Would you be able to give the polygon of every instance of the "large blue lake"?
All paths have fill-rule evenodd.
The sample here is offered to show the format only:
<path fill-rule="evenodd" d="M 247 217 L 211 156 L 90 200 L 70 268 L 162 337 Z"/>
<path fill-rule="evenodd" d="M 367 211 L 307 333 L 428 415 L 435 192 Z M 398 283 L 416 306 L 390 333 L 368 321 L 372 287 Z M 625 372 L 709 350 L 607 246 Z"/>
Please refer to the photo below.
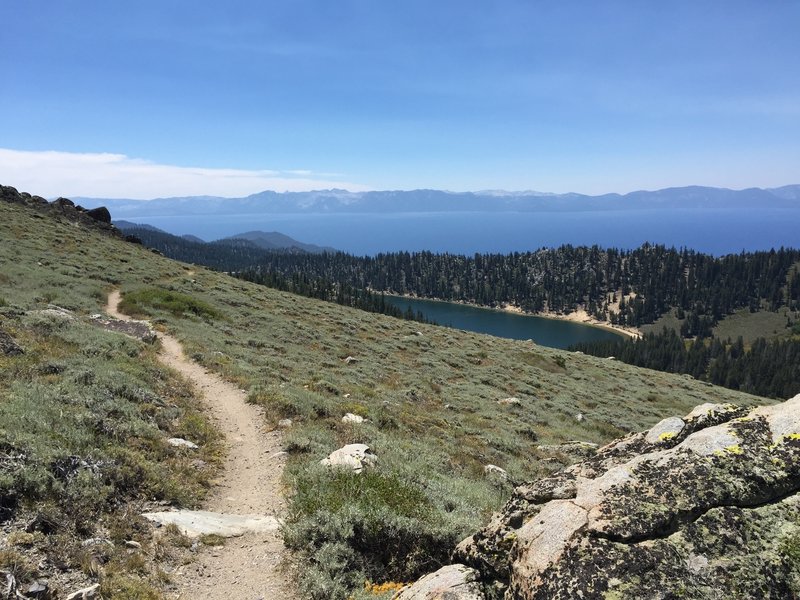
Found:
<path fill-rule="evenodd" d="M 428 319 L 440 325 L 450 326 L 459 329 L 514 339 L 531 339 L 538 344 L 550 347 L 565 349 L 574 343 L 604 340 L 619 340 L 621 335 L 605 329 L 560 320 L 516 314 L 500 310 L 481 308 L 455 303 L 391 296 L 386 296 L 387 301 L 404 311 L 410 306 L 415 313 L 419 311 Z"/>
<path fill-rule="evenodd" d="M 512 213 L 293 214 L 280 214 L 162 216 L 128 219 L 150 224 L 178 235 L 190 233 L 211 240 L 252 230 L 279 231 L 301 241 L 335 248 L 358 255 L 373 254 L 380 252 L 425 250 L 465 254 L 524 251 L 567 244 L 627 248 L 635 248 L 646 242 L 689 248 L 716 255 L 735 253 L 745 250 L 766 250 L 783 246 L 800 246 L 800 210 L 782 209 L 748 210 L 692 209 L 688 210 L 660 210 Z"/>

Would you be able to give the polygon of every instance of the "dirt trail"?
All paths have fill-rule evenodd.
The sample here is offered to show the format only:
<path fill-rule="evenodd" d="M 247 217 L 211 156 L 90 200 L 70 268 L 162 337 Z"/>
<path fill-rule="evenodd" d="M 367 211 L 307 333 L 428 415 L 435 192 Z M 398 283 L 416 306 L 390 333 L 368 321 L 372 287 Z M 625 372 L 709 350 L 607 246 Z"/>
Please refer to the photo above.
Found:
<path fill-rule="evenodd" d="M 279 516 L 284 508 L 280 485 L 284 458 L 275 456 L 281 449 L 279 432 L 265 432 L 260 409 L 246 402 L 246 394 L 201 366 L 187 359 L 178 340 L 164 333 L 158 333 L 162 348 L 158 357 L 164 364 L 179 372 L 195 385 L 197 394 L 207 406 L 209 412 L 226 439 L 228 451 L 221 478 L 203 508 L 210 511 L 237 514 L 254 513 Z M 279 532 L 247 535 L 228 539 L 224 546 L 199 550 L 196 561 L 182 568 L 176 577 L 180 593 L 175 597 L 183 600 L 209 600 L 224 597 L 228 600 L 280 600 L 297 598 L 293 587 L 280 567 L 286 551 Z M 117 290 L 110 292 L 105 312 L 119 320 L 132 320 L 117 310 L 121 295 Z"/>

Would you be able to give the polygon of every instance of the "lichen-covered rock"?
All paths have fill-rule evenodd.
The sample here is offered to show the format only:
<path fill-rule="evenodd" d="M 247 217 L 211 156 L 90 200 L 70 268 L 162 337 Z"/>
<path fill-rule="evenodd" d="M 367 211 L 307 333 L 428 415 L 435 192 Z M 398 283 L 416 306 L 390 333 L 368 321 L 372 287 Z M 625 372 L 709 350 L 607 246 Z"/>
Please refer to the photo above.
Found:
<path fill-rule="evenodd" d="M 800 598 L 800 395 L 783 403 L 750 411 L 729 405 L 703 405 L 681 419 L 665 420 L 647 433 L 635 434 L 601 448 L 594 456 L 545 479 L 519 486 L 505 507 L 484 529 L 460 543 L 453 558 L 478 570 L 484 587 L 495 598 L 538 600 L 550 599 L 695 598 Z"/>
<path fill-rule="evenodd" d="M 402 589 L 394 596 L 392 600 L 486 600 L 479 581 L 479 573 L 474 569 L 458 564 L 452 564 L 444 567 L 433 573 L 428 574 L 412 585 Z"/>

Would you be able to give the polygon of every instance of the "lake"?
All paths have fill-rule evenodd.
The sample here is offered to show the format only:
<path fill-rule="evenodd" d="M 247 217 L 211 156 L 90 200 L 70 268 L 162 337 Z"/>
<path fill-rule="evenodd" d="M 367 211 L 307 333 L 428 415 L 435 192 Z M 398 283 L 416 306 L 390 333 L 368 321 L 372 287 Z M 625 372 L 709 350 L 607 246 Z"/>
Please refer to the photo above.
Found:
<path fill-rule="evenodd" d="M 575 343 L 606 340 L 620 340 L 622 335 L 606 329 L 560 320 L 512 313 L 506 311 L 476 307 L 457 303 L 392 296 L 386 296 L 386 301 L 404 311 L 410 306 L 415 313 L 419 311 L 429 320 L 459 329 L 513 339 L 524 340 L 531 339 L 538 344 L 550 347 L 564 349 Z"/>
<path fill-rule="evenodd" d="M 332 247 L 357 255 L 372 255 L 379 252 L 424 250 L 465 254 L 522 252 L 566 244 L 626 248 L 635 248 L 646 242 L 689 248 L 716 255 L 799 245 L 800 241 L 800 210 L 779 209 L 751 210 L 692 209 L 688 210 L 622 210 L 616 211 L 496 213 L 483 212 L 439 213 L 347 214 L 237 214 L 131 217 L 124 218 L 153 225 L 174 234 L 194 234 L 208 241 L 252 230 L 278 231 L 303 242 Z"/>

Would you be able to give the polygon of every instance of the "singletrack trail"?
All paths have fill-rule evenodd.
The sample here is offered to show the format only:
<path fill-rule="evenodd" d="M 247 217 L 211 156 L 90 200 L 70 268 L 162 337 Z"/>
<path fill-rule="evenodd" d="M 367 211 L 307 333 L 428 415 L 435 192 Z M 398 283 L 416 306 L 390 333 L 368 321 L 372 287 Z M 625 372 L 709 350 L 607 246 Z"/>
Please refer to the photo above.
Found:
<path fill-rule="evenodd" d="M 284 502 L 280 487 L 283 465 L 279 433 L 265 431 L 260 409 L 246 402 L 246 393 L 185 357 L 180 341 L 159 331 L 158 336 L 161 343 L 159 360 L 182 375 L 195 386 L 195 390 L 226 440 L 228 451 L 218 484 L 208 497 L 202 509 L 226 514 L 260 514 L 280 517 L 284 509 Z M 198 549 L 197 560 L 181 568 L 175 575 L 179 591 L 176 597 L 182 600 L 206 600 L 224 598 L 228 600 L 291 600 L 297 597 L 294 587 L 282 566 L 287 554 L 280 533 L 276 532 L 254 533 L 227 539 L 224 546 Z M 130 317 L 119 312 L 120 292 L 114 289 L 109 295 L 105 312 L 116 319 L 130 321 Z"/>

